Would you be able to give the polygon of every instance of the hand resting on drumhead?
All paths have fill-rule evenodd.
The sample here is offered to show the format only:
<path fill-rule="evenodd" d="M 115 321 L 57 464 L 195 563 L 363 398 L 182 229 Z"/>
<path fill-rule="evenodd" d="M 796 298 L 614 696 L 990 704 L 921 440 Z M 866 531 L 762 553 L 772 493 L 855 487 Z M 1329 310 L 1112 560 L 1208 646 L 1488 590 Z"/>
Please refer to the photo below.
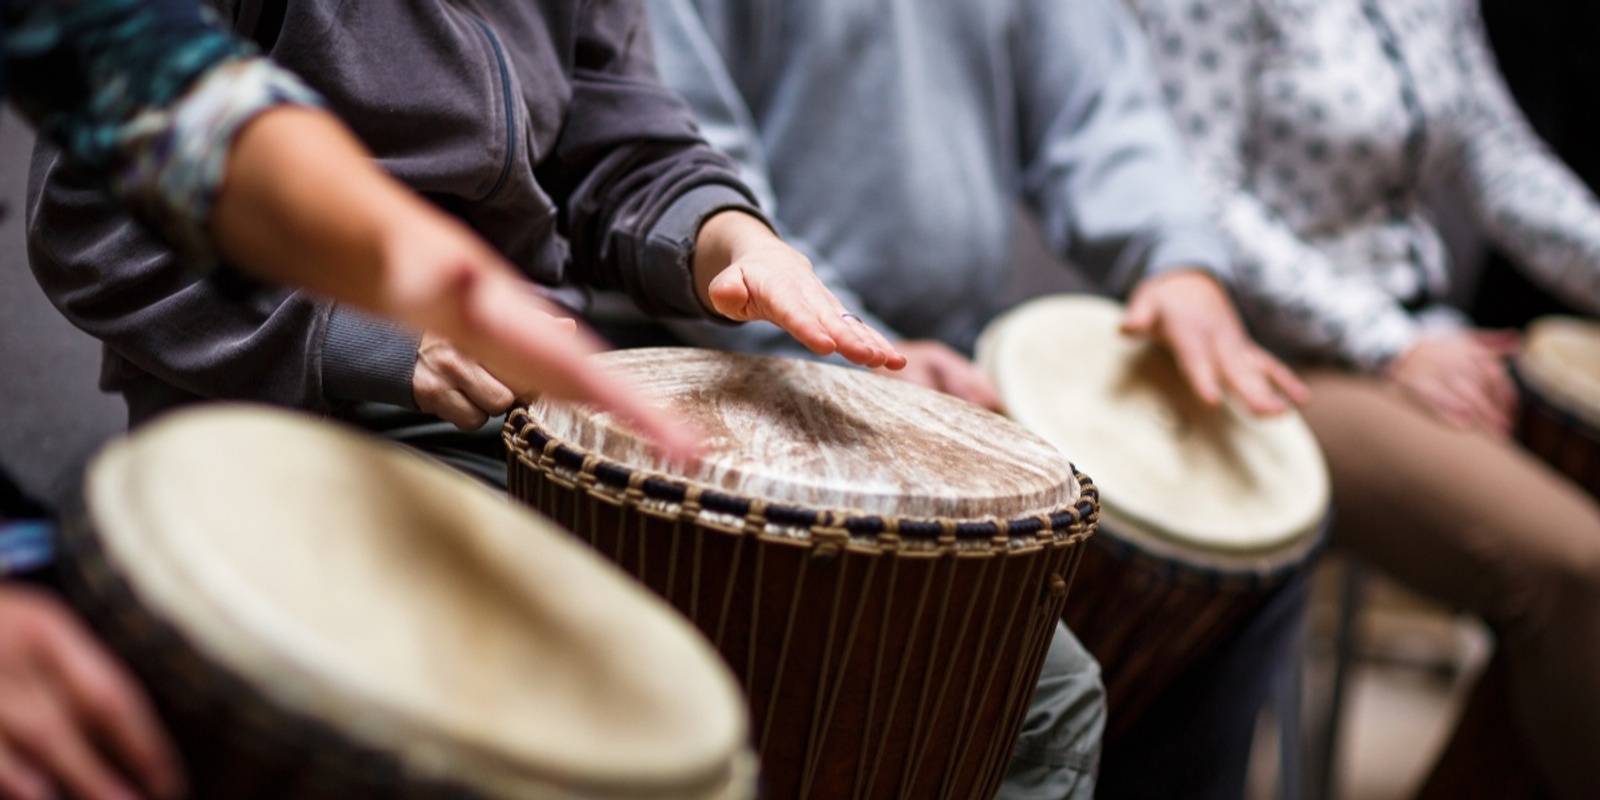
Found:
<path fill-rule="evenodd" d="M 898 350 L 906 356 L 906 364 L 903 370 L 883 373 L 924 387 L 933 389 L 997 412 L 1004 412 L 1004 406 L 990 378 L 970 360 L 941 342 L 932 340 L 907 340 L 899 343 Z"/>
<path fill-rule="evenodd" d="M 1384 374 L 1411 399 L 1442 419 L 1463 429 L 1487 431 L 1502 436 L 1509 434 L 1516 413 L 1517 393 L 1508 371 L 1505 359 L 1517 351 L 1521 339 L 1515 331 L 1473 330 L 1427 335 L 1388 364 Z"/>
<path fill-rule="evenodd" d="M 175 798 L 183 794 L 183 779 L 173 745 L 167 740 L 149 703 L 131 676 L 104 650 L 62 604 L 33 589 L 0 584 L 0 796 L 9 800 L 47 800 L 67 794 L 82 800 L 135 800 L 140 797 Z"/>
<path fill-rule="evenodd" d="M 1248 335 L 1224 287 L 1208 273 L 1199 269 L 1179 269 L 1146 279 L 1139 284 L 1130 297 L 1122 328 L 1125 333 L 1153 336 L 1170 349 L 1196 395 L 1208 405 L 1221 404 L 1225 390 L 1232 393 L 1254 414 L 1277 414 L 1310 401 L 1310 391 L 1291 370 L 1254 342 Z"/>
<path fill-rule="evenodd" d="M 756 217 L 735 209 L 715 214 L 700 227 L 694 253 L 693 266 L 697 294 L 704 306 L 733 321 L 765 320 L 781 327 L 817 355 L 839 354 L 853 363 L 872 368 L 902 369 L 907 363 L 882 334 L 855 318 L 814 274 L 810 260 L 784 242 Z"/>

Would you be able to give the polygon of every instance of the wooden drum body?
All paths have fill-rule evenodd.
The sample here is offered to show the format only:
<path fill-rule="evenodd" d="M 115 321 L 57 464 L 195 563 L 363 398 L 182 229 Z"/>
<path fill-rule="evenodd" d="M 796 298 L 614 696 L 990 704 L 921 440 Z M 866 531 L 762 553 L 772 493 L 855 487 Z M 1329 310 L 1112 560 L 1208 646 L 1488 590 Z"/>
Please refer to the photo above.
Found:
<path fill-rule="evenodd" d="M 88 473 L 82 514 L 67 531 L 62 572 L 70 598 L 146 683 L 186 762 L 194 797 L 232 800 L 402 798 L 748 800 L 754 794 L 754 761 L 737 687 L 710 647 L 669 608 L 559 530 L 471 480 L 413 454 L 298 415 L 257 409 L 209 407 L 171 416 L 106 449 Z"/>
<path fill-rule="evenodd" d="M 670 467 L 615 422 L 588 409 L 543 401 L 512 414 L 507 425 L 513 492 L 573 530 L 683 611 L 719 649 L 748 692 L 767 798 L 987 798 L 999 789 L 1074 569 L 1078 542 L 1089 535 L 1097 508 L 1093 490 L 1051 446 L 997 416 L 929 391 L 858 371 L 798 361 L 676 348 L 607 353 L 608 366 L 680 410 L 708 436 L 704 455 L 691 464 Z"/>
<path fill-rule="evenodd" d="M 1600 323 L 1572 317 L 1547 317 L 1534 321 L 1526 333 L 1524 349 L 1514 361 L 1513 373 L 1521 390 L 1521 406 L 1515 435 L 1527 448 L 1595 496 L 1600 497 Z"/>
<path fill-rule="evenodd" d="M 1087 547 L 1065 620 L 1102 665 L 1111 716 L 1107 736 L 1115 739 L 1135 723 L 1146 706 L 1190 666 L 1238 628 L 1288 576 L 1303 568 L 1323 545 L 1330 494 L 1325 463 L 1310 431 L 1294 413 L 1261 420 L 1228 405 L 1209 410 L 1196 398 L 1165 348 L 1119 334 L 1122 306 L 1093 296 L 1060 296 L 1029 302 L 993 321 L 978 344 L 977 360 L 993 379 L 1013 418 L 1069 453 L 1096 477 L 1103 503 L 1100 533 Z"/>

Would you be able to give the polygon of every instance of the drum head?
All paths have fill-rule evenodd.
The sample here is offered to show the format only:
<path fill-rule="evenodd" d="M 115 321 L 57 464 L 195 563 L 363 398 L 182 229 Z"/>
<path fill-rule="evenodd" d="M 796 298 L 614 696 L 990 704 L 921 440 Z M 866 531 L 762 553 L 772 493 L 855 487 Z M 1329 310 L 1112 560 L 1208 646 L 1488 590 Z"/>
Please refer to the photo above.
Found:
<path fill-rule="evenodd" d="M 1329 502 L 1328 476 L 1319 448 L 1298 414 L 1259 419 L 1228 405 L 1208 410 L 1196 399 L 1167 351 L 1154 343 L 1121 335 L 1122 306 L 1093 296 L 1058 296 L 1031 301 L 993 321 L 978 344 L 978 362 L 993 379 L 1013 418 L 1069 453 L 1101 490 L 1103 526 L 1121 534 L 1138 532 L 1175 547 L 1249 554 L 1292 546 L 1320 528 Z"/>
<path fill-rule="evenodd" d="M 1546 400 L 1577 416 L 1590 425 L 1600 428 L 1600 324 L 1579 317 L 1543 317 L 1529 326 L 1525 339 L 1524 349 L 1517 359 L 1517 369 L 1524 382 Z"/>
<path fill-rule="evenodd" d="M 790 504 L 905 517 L 974 519 L 1042 514 L 1076 503 L 1080 491 L 1068 461 L 1046 441 L 998 415 L 940 393 L 862 371 L 806 361 L 679 348 L 616 351 L 599 356 L 610 369 L 683 414 L 705 434 L 704 453 L 689 465 L 669 464 L 625 426 L 586 407 L 540 399 L 529 411 L 548 436 L 630 468 L 672 475 L 727 493 Z"/>
<path fill-rule="evenodd" d="M 745 712 L 732 678 L 708 644 L 669 608 L 562 531 L 471 480 L 418 456 L 301 415 L 243 407 L 210 407 L 169 417 L 106 449 L 89 474 L 85 505 L 106 557 L 146 607 L 214 662 L 291 712 L 316 719 L 355 741 L 393 754 L 413 772 L 470 786 L 489 797 L 691 798 L 731 796 L 746 752 Z"/>

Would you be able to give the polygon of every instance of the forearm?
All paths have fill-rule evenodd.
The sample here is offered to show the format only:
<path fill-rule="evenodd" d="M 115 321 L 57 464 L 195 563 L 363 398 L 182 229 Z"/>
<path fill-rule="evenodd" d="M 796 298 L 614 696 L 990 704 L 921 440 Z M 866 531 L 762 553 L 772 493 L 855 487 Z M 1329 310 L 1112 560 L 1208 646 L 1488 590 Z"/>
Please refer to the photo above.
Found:
<path fill-rule="evenodd" d="M 270 110 L 250 122 L 239 134 L 229 155 L 226 177 L 212 215 L 211 232 L 222 252 L 237 266 L 274 282 L 304 287 L 322 295 L 371 311 L 386 311 L 393 302 L 383 284 L 386 234 L 389 227 L 429 211 L 420 200 L 374 165 L 366 151 L 340 123 L 327 113 L 302 107 Z"/>

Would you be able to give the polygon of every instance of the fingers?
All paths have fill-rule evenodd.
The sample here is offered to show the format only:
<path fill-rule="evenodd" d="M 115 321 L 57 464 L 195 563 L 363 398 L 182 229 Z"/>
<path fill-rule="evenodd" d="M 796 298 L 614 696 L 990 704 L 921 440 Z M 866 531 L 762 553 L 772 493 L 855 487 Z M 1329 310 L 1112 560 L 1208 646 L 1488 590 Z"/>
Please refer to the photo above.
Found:
<path fill-rule="evenodd" d="M 464 430 L 475 430 L 493 416 L 505 412 L 515 400 L 515 394 L 478 362 L 463 355 L 450 341 L 433 334 L 425 334 L 419 347 L 416 366 L 413 375 L 413 386 L 419 408 L 440 417 Z"/>
<path fill-rule="evenodd" d="M 0 796 L 16 800 L 51 800 L 53 794 L 51 785 L 45 777 L 30 766 L 20 753 L 13 749 L 4 737 L 0 737 Z"/>
<path fill-rule="evenodd" d="M 26 716 L 12 720 L 17 735 L 14 742 L 20 751 L 41 768 L 53 775 L 72 796 L 86 800 L 138 800 L 138 796 L 100 756 L 90 744 L 83 729 L 60 706 L 46 702 L 37 702 L 24 707 Z"/>
<path fill-rule="evenodd" d="M 1287 405 L 1279 394 L 1265 367 L 1267 362 L 1251 350 L 1222 355 L 1218 358 L 1226 384 L 1252 414 L 1265 415 L 1279 414 L 1287 410 Z"/>
<path fill-rule="evenodd" d="M 1266 370 L 1271 381 L 1280 393 L 1291 401 L 1296 407 L 1304 407 L 1312 401 L 1312 391 L 1292 370 L 1277 359 L 1264 353 L 1261 356 L 1267 360 Z"/>
<path fill-rule="evenodd" d="M 547 303 L 533 295 L 503 292 L 484 292 L 473 298 L 465 314 L 467 331 L 463 335 L 495 375 L 506 376 L 506 383 L 516 386 L 519 394 L 539 393 L 574 401 L 591 403 L 630 422 L 642 434 L 654 442 L 668 457 L 682 462 L 698 454 L 699 434 L 673 414 L 659 408 L 588 359 L 602 349 L 598 339 L 569 320 L 557 321 L 542 334 L 525 323 L 531 318 L 549 317 Z"/>
<path fill-rule="evenodd" d="M 833 293 L 816 278 L 803 258 L 791 250 L 791 259 L 800 259 L 796 265 L 785 265 L 782 253 L 747 267 L 742 264 L 731 265 L 710 282 L 709 292 L 714 309 L 732 319 L 745 320 L 764 319 L 785 330 L 817 355 L 839 354 L 853 363 L 872 368 L 902 369 L 906 360 L 882 334 L 848 312 Z"/>
<path fill-rule="evenodd" d="M 1209 342 L 1193 336 L 1175 337 L 1168 334 L 1167 342 L 1181 371 L 1198 398 L 1207 406 L 1216 406 L 1222 402 L 1222 394 L 1219 373 L 1220 369 L 1214 349 Z"/>
<path fill-rule="evenodd" d="M 156 715 L 136 682 L 98 643 L 71 618 L 64 618 L 62 626 L 47 640 L 46 663 L 53 668 L 76 716 L 151 795 L 158 798 L 171 798 L 182 794 L 183 780 L 175 750 L 165 735 Z"/>
<path fill-rule="evenodd" d="M 663 454 L 674 461 L 685 462 L 695 457 L 700 451 L 701 435 L 675 414 L 644 400 L 642 396 L 606 372 L 601 371 L 592 363 L 587 371 L 579 373 L 579 390 L 567 396 L 581 396 L 610 410 L 656 444 Z"/>
<path fill-rule="evenodd" d="M 907 362 L 906 356 L 898 352 L 883 334 L 852 313 L 841 310 L 826 320 L 829 335 L 839 344 L 839 351 L 846 359 L 864 366 L 894 370 L 903 369 Z"/>

